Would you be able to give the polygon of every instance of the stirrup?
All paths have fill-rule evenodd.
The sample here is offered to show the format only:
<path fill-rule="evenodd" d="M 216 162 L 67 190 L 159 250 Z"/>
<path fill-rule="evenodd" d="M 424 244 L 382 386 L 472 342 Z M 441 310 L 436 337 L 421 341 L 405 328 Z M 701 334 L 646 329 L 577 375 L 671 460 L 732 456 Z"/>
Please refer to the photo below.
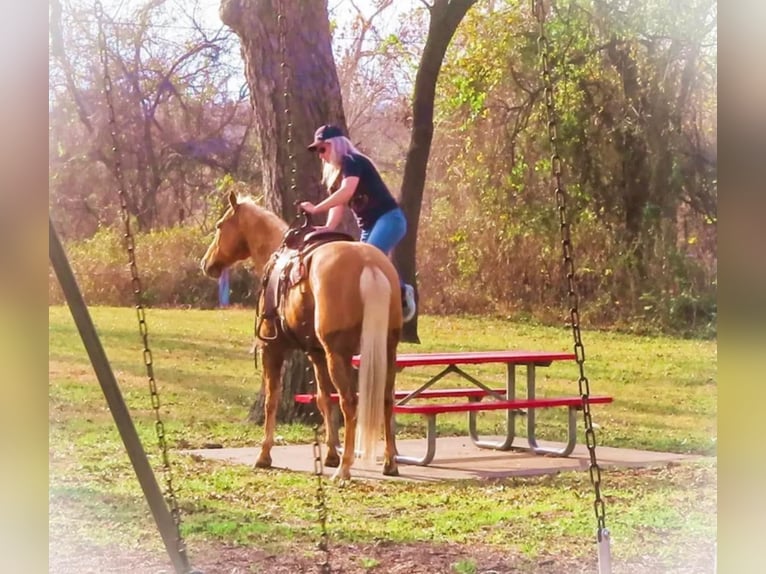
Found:
<path fill-rule="evenodd" d="M 405 323 L 410 321 L 416 315 L 416 307 L 414 289 L 411 285 L 405 284 L 402 289 L 403 291 L 402 306 L 403 322 Z"/>

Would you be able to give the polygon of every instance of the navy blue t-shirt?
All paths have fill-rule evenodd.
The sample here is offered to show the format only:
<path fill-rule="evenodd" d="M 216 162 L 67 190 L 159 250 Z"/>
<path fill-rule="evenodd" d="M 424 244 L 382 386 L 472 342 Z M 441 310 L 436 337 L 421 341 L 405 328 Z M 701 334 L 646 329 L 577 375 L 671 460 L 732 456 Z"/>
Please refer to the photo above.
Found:
<path fill-rule="evenodd" d="M 351 153 L 343 157 L 341 164 L 341 177 L 358 177 L 359 181 L 356 189 L 349 203 L 360 228 L 364 230 L 370 230 L 379 217 L 398 206 L 397 202 L 383 181 L 379 173 L 371 161 L 366 157 L 359 154 Z"/>

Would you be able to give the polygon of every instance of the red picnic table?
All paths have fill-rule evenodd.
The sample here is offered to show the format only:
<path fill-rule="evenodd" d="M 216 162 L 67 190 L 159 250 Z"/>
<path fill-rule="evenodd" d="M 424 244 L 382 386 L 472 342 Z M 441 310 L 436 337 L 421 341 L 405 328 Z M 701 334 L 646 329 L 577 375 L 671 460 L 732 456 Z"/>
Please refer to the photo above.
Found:
<path fill-rule="evenodd" d="M 522 449 L 538 454 L 569 456 L 575 447 L 577 432 L 576 412 L 583 408 L 583 395 L 537 398 L 536 393 L 536 368 L 549 366 L 555 361 L 574 361 L 577 357 L 572 353 L 513 350 L 499 351 L 473 351 L 399 354 L 396 360 L 397 368 L 440 366 L 445 367 L 415 390 L 396 390 L 395 396 L 394 414 L 421 414 L 427 421 L 426 437 L 427 445 L 425 454 L 420 457 L 397 454 L 397 461 L 408 464 L 427 465 L 433 461 L 436 449 L 436 418 L 439 413 L 467 412 L 469 437 L 477 447 L 499 450 Z M 568 407 L 568 421 L 567 442 L 562 448 L 543 447 L 538 444 L 535 412 L 537 408 Z M 482 439 L 478 434 L 476 412 L 505 410 L 505 435 L 499 440 Z M 465 370 L 466 366 L 480 364 L 504 364 L 506 368 L 506 387 L 499 389 L 489 387 Z M 452 373 L 473 384 L 466 388 L 431 388 L 439 381 Z M 514 446 L 516 416 L 525 415 L 527 419 L 526 446 Z M 516 367 L 526 368 L 526 397 L 516 397 Z M 614 398 L 607 396 L 588 396 L 588 404 L 603 404 L 612 402 Z M 298 402 L 310 402 L 314 395 L 295 395 Z M 442 399 L 464 399 L 457 402 L 445 403 Z M 351 362 L 358 367 L 359 357 L 355 356 Z"/>

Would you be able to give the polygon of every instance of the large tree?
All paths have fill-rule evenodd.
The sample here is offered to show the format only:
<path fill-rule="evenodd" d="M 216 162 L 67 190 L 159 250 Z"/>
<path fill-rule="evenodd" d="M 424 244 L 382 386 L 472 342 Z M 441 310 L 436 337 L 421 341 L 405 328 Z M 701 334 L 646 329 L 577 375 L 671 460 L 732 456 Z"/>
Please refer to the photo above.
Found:
<path fill-rule="evenodd" d="M 220 17 L 240 37 L 246 77 L 250 88 L 251 102 L 255 111 L 257 132 L 262 151 L 261 159 L 264 195 L 267 207 L 288 221 L 296 215 L 294 202 L 306 199 L 314 201 L 321 198 L 319 159 L 306 150 L 316 128 L 324 123 L 333 123 L 346 128 L 341 93 L 332 53 L 330 28 L 326 2 L 305 2 L 297 0 L 221 0 Z M 294 169 L 295 184 L 292 188 Z"/>
<path fill-rule="evenodd" d="M 319 182 L 320 168 L 318 159 L 305 151 L 305 143 L 311 140 L 316 127 L 327 122 L 346 127 L 340 86 L 332 51 L 330 27 L 326 2 L 306 2 L 298 0 L 223 0 L 220 9 L 221 18 L 240 38 L 262 152 L 263 187 L 266 206 L 289 221 L 295 216 L 294 202 L 303 199 L 318 201 L 323 193 Z M 394 257 L 404 279 L 415 284 L 415 251 L 418 221 L 433 130 L 433 115 L 436 84 L 444 55 L 458 24 L 476 0 L 435 0 L 431 3 L 424 2 L 430 12 L 430 26 L 415 83 L 413 102 L 413 131 L 404 172 L 401 201 L 409 223 L 408 234 Z M 281 420 L 292 418 L 296 408 L 292 400 L 293 393 L 306 391 L 307 379 L 304 357 L 296 355 L 285 370 L 283 401 L 278 415 Z M 417 341 L 417 322 L 413 321 L 405 327 L 404 340 Z M 261 396 L 250 413 L 253 420 L 260 419 L 262 400 Z"/>
<path fill-rule="evenodd" d="M 301 200 L 320 201 L 324 193 L 320 180 L 321 171 L 319 158 L 305 149 L 318 125 L 330 123 L 346 128 L 340 87 L 333 58 L 329 20 L 326 2 L 295 0 L 223 0 L 220 7 L 220 18 L 240 37 L 246 75 L 256 119 L 256 129 L 262 152 L 261 161 L 265 205 L 288 222 L 292 222 L 297 214 L 295 204 Z M 292 398 L 295 393 L 308 392 L 311 376 L 306 358 L 299 351 L 287 361 L 283 376 L 284 389 L 278 415 L 279 420 L 290 420 L 305 413 L 306 409 L 295 404 Z M 263 393 L 251 408 L 250 419 L 259 423 L 263 415 Z"/>
<path fill-rule="evenodd" d="M 408 221 L 408 233 L 395 251 L 395 263 L 406 282 L 416 285 L 416 252 L 417 234 L 428 162 L 434 130 L 434 104 L 437 82 L 445 53 L 460 22 L 476 0 L 435 0 L 430 4 L 424 1 L 430 13 L 429 30 L 416 77 L 412 103 L 412 128 L 410 144 L 407 154 L 401 191 L 401 204 Z M 418 341 L 417 317 L 404 326 L 403 339 L 407 341 Z"/>

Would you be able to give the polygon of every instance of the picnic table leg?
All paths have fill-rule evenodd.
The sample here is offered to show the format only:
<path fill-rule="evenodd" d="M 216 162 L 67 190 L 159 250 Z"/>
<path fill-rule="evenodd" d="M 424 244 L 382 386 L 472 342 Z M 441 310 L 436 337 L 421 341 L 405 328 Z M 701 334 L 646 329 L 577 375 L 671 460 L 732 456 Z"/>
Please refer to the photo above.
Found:
<path fill-rule="evenodd" d="M 468 412 L 468 420 L 469 434 L 475 446 L 481 448 L 485 448 L 504 451 L 511 449 L 515 436 L 515 420 L 516 412 L 514 409 L 506 411 L 506 434 L 503 440 L 495 441 L 480 439 L 477 430 L 476 412 L 472 411 Z M 506 390 L 506 398 L 512 401 L 515 397 L 515 365 L 507 363 Z"/>
<path fill-rule="evenodd" d="M 416 397 L 421 393 L 447 375 L 453 372 L 460 371 L 455 365 L 449 365 L 439 373 L 431 378 L 419 388 L 411 392 L 395 403 L 399 405 L 404 405 L 411 399 Z"/>
<path fill-rule="evenodd" d="M 436 414 L 423 414 L 427 421 L 427 447 L 425 455 L 419 458 L 412 456 L 397 454 L 395 458 L 397 463 L 425 466 L 432 462 L 435 454 L 436 434 Z"/>
<path fill-rule="evenodd" d="M 573 451 L 576 441 L 576 415 L 577 407 L 569 407 L 568 412 L 568 441 L 564 447 L 560 449 L 539 446 L 536 437 L 536 409 L 530 408 L 527 414 L 527 437 L 530 450 L 537 454 L 548 454 L 558 456 L 568 456 Z M 527 395 L 530 400 L 535 399 L 535 365 L 531 364 L 527 366 Z"/>

